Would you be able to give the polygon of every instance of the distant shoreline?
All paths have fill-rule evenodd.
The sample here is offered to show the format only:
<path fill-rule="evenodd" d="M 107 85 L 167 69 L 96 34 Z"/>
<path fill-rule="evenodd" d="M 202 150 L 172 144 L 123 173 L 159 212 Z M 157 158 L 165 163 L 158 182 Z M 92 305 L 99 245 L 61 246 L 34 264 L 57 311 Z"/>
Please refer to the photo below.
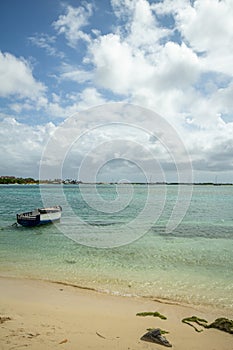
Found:
<path fill-rule="evenodd" d="M 224 183 L 202 182 L 196 182 L 190 183 L 180 182 L 89 182 L 73 180 L 68 181 L 66 180 L 35 180 L 30 178 L 30 180 L 22 178 L 15 178 L 11 177 L 11 179 L 7 177 L 0 176 L 0 185 L 151 185 L 160 185 L 176 186 L 180 185 L 193 186 L 233 186 L 233 183 Z"/>

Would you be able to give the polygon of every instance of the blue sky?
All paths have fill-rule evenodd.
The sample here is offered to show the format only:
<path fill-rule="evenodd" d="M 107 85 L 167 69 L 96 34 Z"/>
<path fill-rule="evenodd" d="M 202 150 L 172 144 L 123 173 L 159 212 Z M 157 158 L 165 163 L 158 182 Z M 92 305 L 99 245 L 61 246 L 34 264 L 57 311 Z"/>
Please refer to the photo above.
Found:
<path fill-rule="evenodd" d="M 193 168 L 195 181 L 212 181 L 233 182 L 233 65 L 233 3 L 229 0 L 176 0 L 150 1 L 144 0 L 48 1 L 10 0 L 0 2 L 0 75 L 0 109 L 1 175 L 33 176 L 38 179 L 40 163 L 44 148 L 53 133 L 71 116 L 77 112 L 81 121 L 85 111 L 96 106 L 120 102 L 133 104 L 158 113 L 174 129 L 190 156 Z M 128 161 L 124 162 L 124 150 L 112 147 L 112 158 L 102 150 L 103 164 L 98 176 L 103 180 L 116 181 L 126 177 L 130 180 L 143 180 L 137 164 L 148 161 L 148 155 L 132 146 L 126 156 L 135 160 L 135 168 L 130 166 Z M 167 155 L 160 143 L 151 143 L 150 130 L 158 138 L 158 128 L 153 124 L 146 129 L 147 139 L 139 132 L 124 132 L 125 141 L 137 141 L 154 153 L 164 169 L 166 180 L 171 181 L 178 179 L 169 161 L 169 141 L 167 146 Z M 107 141 L 114 140 L 115 131 L 108 127 L 108 132 L 92 134 L 91 140 L 85 137 L 74 159 L 66 163 L 66 169 L 62 172 L 68 177 L 76 177 L 82 160 L 88 151 Z M 95 121 L 109 123 L 112 118 L 95 115 Z M 151 159 L 151 177 L 154 181 L 162 179 L 153 171 L 153 159 Z M 124 121 L 139 124 L 129 114 Z M 94 165 L 96 161 L 96 154 L 90 158 Z M 182 157 L 174 162 L 183 162 Z M 91 127 L 92 121 L 85 128 Z"/>

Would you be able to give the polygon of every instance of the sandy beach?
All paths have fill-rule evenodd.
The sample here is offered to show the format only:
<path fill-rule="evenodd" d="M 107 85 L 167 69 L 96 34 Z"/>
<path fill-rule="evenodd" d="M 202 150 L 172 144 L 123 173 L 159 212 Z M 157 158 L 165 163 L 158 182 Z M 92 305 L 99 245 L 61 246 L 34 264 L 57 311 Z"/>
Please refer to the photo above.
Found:
<path fill-rule="evenodd" d="M 144 349 L 162 349 L 164 346 L 139 340 L 141 336 L 146 332 L 147 328 L 160 328 L 170 332 L 165 336 L 173 346 L 173 349 L 188 350 L 232 350 L 232 335 L 215 329 L 206 329 L 199 334 L 192 328 L 180 321 L 184 318 L 195 315 L 211 322 L 218 317 L 231 317 L 226 311 L 214 310 L 175 304 L 168 302 L 161 302 L 143 298 L 124 297 L 101 294 L 97 292 L 60 284 L 35 280 L 7 278 L 3 277 L 0 280 L 0 293 L 1 297 L 0 316 L 11 318 L 0 324 L 0 349 L 4 350 L 29 348 L 33 350 L 50 349 L 98 349 L 125 349 L 129 350 Z M 136 313 L 146 311 L 157 311 L 166 316 L 166 321 L 156 317 L 138 317 Z"/>

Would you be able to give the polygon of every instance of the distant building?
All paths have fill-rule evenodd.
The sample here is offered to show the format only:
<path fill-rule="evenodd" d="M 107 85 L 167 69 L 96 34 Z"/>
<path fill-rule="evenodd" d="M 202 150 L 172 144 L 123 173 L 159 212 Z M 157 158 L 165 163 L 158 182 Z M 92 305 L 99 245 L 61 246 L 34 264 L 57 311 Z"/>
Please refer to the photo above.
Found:
<path fill-rule="evenodd" d="M 14 179 L 17 177 L 13 176 L 0 176 L 1 179 Z"/>

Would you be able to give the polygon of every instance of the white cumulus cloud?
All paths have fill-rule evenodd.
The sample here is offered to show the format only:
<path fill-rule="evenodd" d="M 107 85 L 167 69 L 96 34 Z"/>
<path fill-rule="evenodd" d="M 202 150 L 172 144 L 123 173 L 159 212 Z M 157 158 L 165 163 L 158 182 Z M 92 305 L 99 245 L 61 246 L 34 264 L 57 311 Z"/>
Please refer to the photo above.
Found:
<path fill-rule="evenodd" d="M 86 3 L 82 6 L 78 7 L 66 6 L 66 15 L 60 15 L 57 21 L 53 22 L 53 27 L 57 30 L 59 34 L 64 34 L 68 42 L 69 46 L 76 47 L 79 40 L 83 40 L 89 42 L 90 40 L 90 36 L 80 29 L 84 27 L 88 24 L 88 20 L 92 13 L 92 6 L 90 3 Z"/>
<path fill-rule="evenodd" d="M 17 122 L 15 118 L 9 116 L 5 116 L 0 123 L 0 135 L 1 145 L 0 149 L 1 167 L 1 171 L 2 175 L 31 176 L 38 177 L 39 164 L 43 149 L 50 136 L 51 136 L 55 129 L 55 125 L 51 122 L 41 126 L 29 126 L 29 125 Z"/>
<path fill-rule="evenodd" d="M 232 25 L 233 19 L 233 2 L 230 0 L 197 0 L 193 2 L 186 0 L 166 0 L 153 5 L 153 6 L 159 14 L 171 14 L 174 16 L 176 29 L 180 32 L 183 40 L 188 43 L 193 50 L 203 55 L 202 63 L 205 69 L 223 73 L 233 75 L 232 60 L 233 62 L 233 53 L 232 49 L 233 37 Z"/>
<path fill-rule="evenodd" d="M 32 69 L 30 65 L 26 60 L 22 58 L 18 58 L 13 55 L 9 53 L 4 53 L 0 52 L 0 74 L 1 78 L 0 83 L 0 97 L 9 97 L 15 95 L 21 98 L 27 98 L 36 99 L 40 95 L 45 92 L 46 88 L 44 84 L 36 80 L 33 75 Z"/>

